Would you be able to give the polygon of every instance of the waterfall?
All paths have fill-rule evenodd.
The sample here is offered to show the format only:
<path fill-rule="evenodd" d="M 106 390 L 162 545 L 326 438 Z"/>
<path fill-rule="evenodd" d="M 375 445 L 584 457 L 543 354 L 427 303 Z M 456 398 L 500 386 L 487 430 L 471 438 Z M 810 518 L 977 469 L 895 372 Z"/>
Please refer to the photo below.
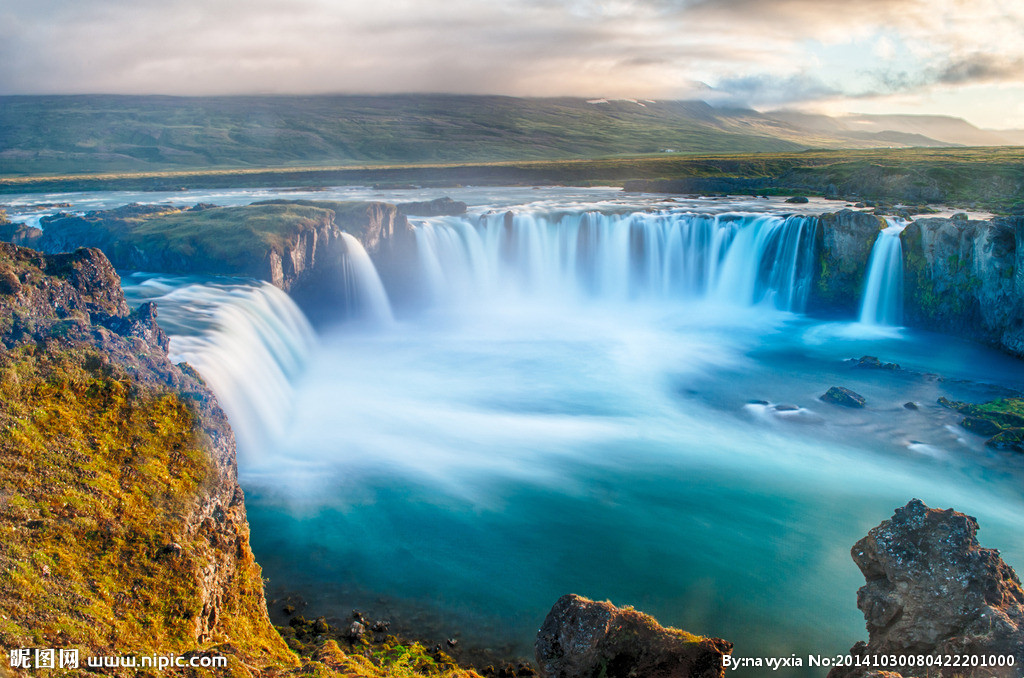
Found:
<path fill-rule="evenodd" d="M 806 305 L 814 259 L 814 217 L 738 214 L 713 215 L 667 212 L 617 214 L 588 212 L 563 214 L 486 214 L 477 218 L 447 217 L 414 221 L 422 285 L 435 303 L 491 298 L 511 290 L 531 296 L 581 298 L 590 297 L 617 300 L 711 297 L 743 306 L 769 302 L 781 310 L 802 311 Z"/>
<path fill-rule="evenodd" d="M 865 279 L 866 281 L 858 322 L 871 325 L 898 326 L 902 320 L 903 275 L 901 242 L 899 236 L 907 224 L 906 220 L 892 217 L 886 217 L 888 226 L 880 231 L 873 246 Z"/>
<path fill-rule="evenodd" d="M 255 455 L 282 436 L 288 421 L 293 397 L 292 383 L 302 371 L 314 341 L 313 331 L 305 317 L 288 295 L 270 284 L 251 282 L 159 277 L 134 284 L 126 281 L 124 288 L 128 302 L 157 301 L 160 326 L 170 335 L 170 357 L 173 362 L 185 361 L 197 370 L 217 396 L 232 425 L 240 454 Z"/>
<path fill-rule="evenodd" d="M 363 319 L 377 324 L 393 322 L 393 316 L 387 294 L 375 266 L 360 242 L 350 234 L 342 232 L 341 236 L 345 247 L 345 255 L 342 261 L 342 271 L 344 296 L 342 301 L 347 317 Z"/>

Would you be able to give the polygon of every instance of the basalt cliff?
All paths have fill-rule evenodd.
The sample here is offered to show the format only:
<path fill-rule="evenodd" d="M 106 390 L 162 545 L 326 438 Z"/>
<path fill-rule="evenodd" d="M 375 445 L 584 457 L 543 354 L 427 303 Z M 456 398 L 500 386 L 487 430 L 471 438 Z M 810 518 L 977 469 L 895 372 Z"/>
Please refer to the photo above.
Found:
<path fill-rule="evenodd" d="M 1024 357 L 1024 217 L 997 217 L 990 220 L 969 220 L 962 214 L 952 218 L 920 218 L 910 221 L 900 235 L 903 267 L 903 297 L 904 325 L 959 336 L 991 345 L 1019 357 Z M 811 312 L 855 312 L 862 292 L 872 248 L 879 231 L 887 224 L 879 217 L 862 211 L 844 210 L 819 217 L 817 253 L 818 265 L 809 305 Z"/>
<path fill-rule="evenodd" d="M 112 210 L 90 212 L 83 215 L 59 214 L 41 219 L 41 229 L 15 224 L 0 225 L 0 239 L 52 254 L 88 247 L 99 248 L 117 269 L 177 274 L 199 274 L 240 276 L 264 280 L 288 292 L 301 303 L 331 296 L 342 285 L 341 262 L 351 245 L 342 237 L 345 232 L 355 237 L 370 254 L 381 254 L 410 234 L 406 216 L 396 205 L 374 202 L 293 201 L 275 200 L 243 206 L 227 207 L 199 204 L 185 210 L 162 205 L 128 205 Z"/>

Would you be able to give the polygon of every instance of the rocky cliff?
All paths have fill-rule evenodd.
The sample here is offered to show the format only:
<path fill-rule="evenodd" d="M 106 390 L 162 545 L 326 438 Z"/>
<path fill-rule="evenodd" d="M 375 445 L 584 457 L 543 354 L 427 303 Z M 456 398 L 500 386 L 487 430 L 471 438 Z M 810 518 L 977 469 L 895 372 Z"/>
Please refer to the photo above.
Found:
<path fill-rule="evenodd" d="M 828 678 L 868 678 L 885 669 L 891 677 L 973 676 L 1019 678 L 1024 664 L 1024 591 L 1015 572 L 999 558 L 998 551 L 981 548 L 976 537 L 978 522 L 972 517 L 950 510 L 931 509 L 914 499 L 852 547 L 852 556 L 867 582 L 858 592 L 857 604 L 866 618 L 869 642 L 858 642 L 850 651 L 854 666 L 833 668 Z M 987 667 L 971 665 L 984 659 Z M 935 666 L 936 659 L 942 659 L 943 666 Z M 906 666 L 912 657 L 917 665 Z"/>
<path fill-rule="evenodd" d="M 227 208 L 200 204 L 184 210 L 163 206 L 129 205 L 112 210 L 93 212 L 81 216 L 64 214 L 42 219 L 40 229 L 11 224 L 0 226 L 0 239 L 49 253 L 69 252 L 81 247 L 97 247 L 120 269 L 185 274 L 233 275 L 262 279 L 292 294 L 300 302 L 313 304 L 322 296 L 330 296 L 341 283 L 341 262 L 347 252 L 341 232 L 353 234 L 371 254 L 381 251 L 410 234 L 406 219 L 393 204 L 373 202 L 297 201 L 276 200 Z"/>
<path fill-rule="evenodd" d="M 966 219 L 919 219 L 908 225 L 901 235 L 904 263 L 905 317 L 907 324 L 966 337 L 998 346 L 1011 353 L 1024 357 L 1024 247 L 1017 247 L 1024 234 L 1024 217 L 1005 217 L 986 221 L 970 221 Z"/>
<path fill-rule="evenodd" d="M 884 227 L 884 222 L 875 215 L 852 210 L 842 210 L 835 213 L 824 214 L 819 217 L 816 235 L 818 254 L 818 263 L 809 301 L 809 308 L 812 312 L 835 311 L 856 312 L 864 285 L 864 281 L 872 248 L 880 230 Z"/>
<path fill-rule="evenodd" d="M 113 653 L 217 652 L 231 656 L 231 672 L 243 675 L 267 665 L 284 667 L 297 664 L 269 623 L 263 597 L 261 575 L 250 550 L 243 496 L 236 479 L 234 439 L 226 418 L 208 389 L 189 367 L 168 362 L 166 337 L 156 324 L 152 304 L 129 313 L 112 266 L 97 249 L 50 256 L 0 242 L 0 427 L 6 432 L 0 444 L 1 473 L 0 606 L 4 611 L 0 642 L 7 648 L 76 647 L 86 656 Z"/>

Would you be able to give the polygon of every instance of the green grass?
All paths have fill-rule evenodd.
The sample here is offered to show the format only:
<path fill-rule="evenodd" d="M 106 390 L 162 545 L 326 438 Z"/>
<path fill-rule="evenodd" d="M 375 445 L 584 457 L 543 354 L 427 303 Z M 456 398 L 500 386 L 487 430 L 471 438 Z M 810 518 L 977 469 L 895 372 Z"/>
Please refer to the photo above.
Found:
<path fill-rule="evenodd" d="M 437 164 L 381 163 L 344 167 L 270 167 L 259 169 L 198 169 L 125 173 L 72 174 L 56 176 L 11 177 L 0 179 L 0 193 L 48 192 L 90 190 L 172 190 L 182 188 L 204 188 L 359 185 L 417 185 L 442 187 L 464 185 L 618 185 L 640 190 L 703 192 L 707 181 L 718 179 L 752 180 L 752 188 L 732 191 L 749 193 L 826 195 L 833 185 L 840 197 L 911 203 L 941 202 L 1002 212 L 1024 210 L 1024 148 L 1017 147 L 944 149 L 824 150 L 778 153 L 740 153 L 709 155 L 663 155 L 542 161 L 456 162 Z"/>
<path fill-rule="evenodd" d="M 423 163 L 565 158 L 660 152 L 668 148 L 691 152 L 744 152 L 794 150 L 807 145 L 763 127 L 757 112 L 716 110 L 700 102 L 682 102 L 589 104 L 580 98 L 530 99 L 494 96 L 463 96 L 443 95 L 183 97 L 80 95 L 76 96 L 13 96 L 0 98 L 0 158 L 6 175 L 95 171 L 114 171 L 206 167 L 245 167 L 353 164 L 368 162 Z"/>

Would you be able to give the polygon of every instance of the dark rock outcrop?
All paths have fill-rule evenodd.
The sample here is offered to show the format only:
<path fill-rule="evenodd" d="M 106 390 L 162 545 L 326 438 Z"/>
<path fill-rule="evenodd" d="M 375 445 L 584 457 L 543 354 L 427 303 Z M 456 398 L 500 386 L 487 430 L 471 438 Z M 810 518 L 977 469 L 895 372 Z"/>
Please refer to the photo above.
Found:
<path fill-rule="evenodd" d="M 920 656 L 1007 656 L 1015 658 L 1014 667 L 973 668 L 916 666 L 897 669 L 903 677 L 948 676 L 989 676 L 1017 678 L 1024 663 L 1024 591 L 1017 576 L 995 550 L 981 548 L 975 536 L 979 526 L 974 518 L 951 510 L 932 510 L 916 499 L 896 511 L 893 517 L 876 527 L 852 548 L 852 557 L 868 582 L 858 591 L 857 604 L 866 617 L 869 641 L 857 643 L 850 652 L 863 663 L 873 655 Z M 875 674 L 879 667 L 834 667 L 828 678 L 865 678 Z"/>
<path fill-rule="evenodd" d="M 986 445 L 995 449 L 1006 451 L 1024 452 L 1024 400 L 1017 398 L 1007 398 L 981 404 L 975 404 L 955 401 L 940 396 L 937 402 L 942 406 L 958 411 L 966 416 L 959 423 L 964 428 L 976 434 L 989 437 Z"/>
<path fill-rule="evenodd" d="M 904 311 L 907 324 L 957 335 L 995 345 L 1015 355 L 1024 356 L 1024 249 L 1017 246 L 1024 235 L 1024 217 L 1007 217 L 984 221 L 931 218 L 918 220 L 908 225 L 901 235 L 904 266 Z"/>
<path fill-rule="evenodd" d="M 817 236 L 820 247 L 818 254 L 819 263 L 816 271 L 808 305 L 811 310 L 820 310 L 856 312 L 859 306 L 868 264 L 872 248 L 880 230 L 884 224 L 883 220 L 873 215 L 852 210 L 843 210 L 819 216 Z"/>
<path fill-rule="evenodd" d="M 863 408 L 866 403 L 865 397 L 847 388 L 834 386 L 828 389 L 828 391 L 820 397 L 821 401 L 836 405 L 853 408 Z"/>
<path fill-rule="evenodd" d="M 724 676 L 724 655 L 731 654 L 732 644 L 721 639 L 697 637 L 680 630 L 662 627 L 651 617 L 630 608 L 619 608 L 608 602 L 596 602 L 570 593 L 560 598 L 547 616 L 538 634 L 535 646 L 536 658 L 542 674 L 548 678 L 582 678 L 586 677 L 623 678 L 638 676 L 649 678 L 711 678 Z"/>
<path fill-rule="evenodd" d="M 467 210 L 466 203 L 453 200 L 448 197 L 442 197 L 433 200 L 399 203 L 396 206 L 400 214 L 407 216 L 429 217 L 434 216 L 454 216 L 465 214 Z"/>

